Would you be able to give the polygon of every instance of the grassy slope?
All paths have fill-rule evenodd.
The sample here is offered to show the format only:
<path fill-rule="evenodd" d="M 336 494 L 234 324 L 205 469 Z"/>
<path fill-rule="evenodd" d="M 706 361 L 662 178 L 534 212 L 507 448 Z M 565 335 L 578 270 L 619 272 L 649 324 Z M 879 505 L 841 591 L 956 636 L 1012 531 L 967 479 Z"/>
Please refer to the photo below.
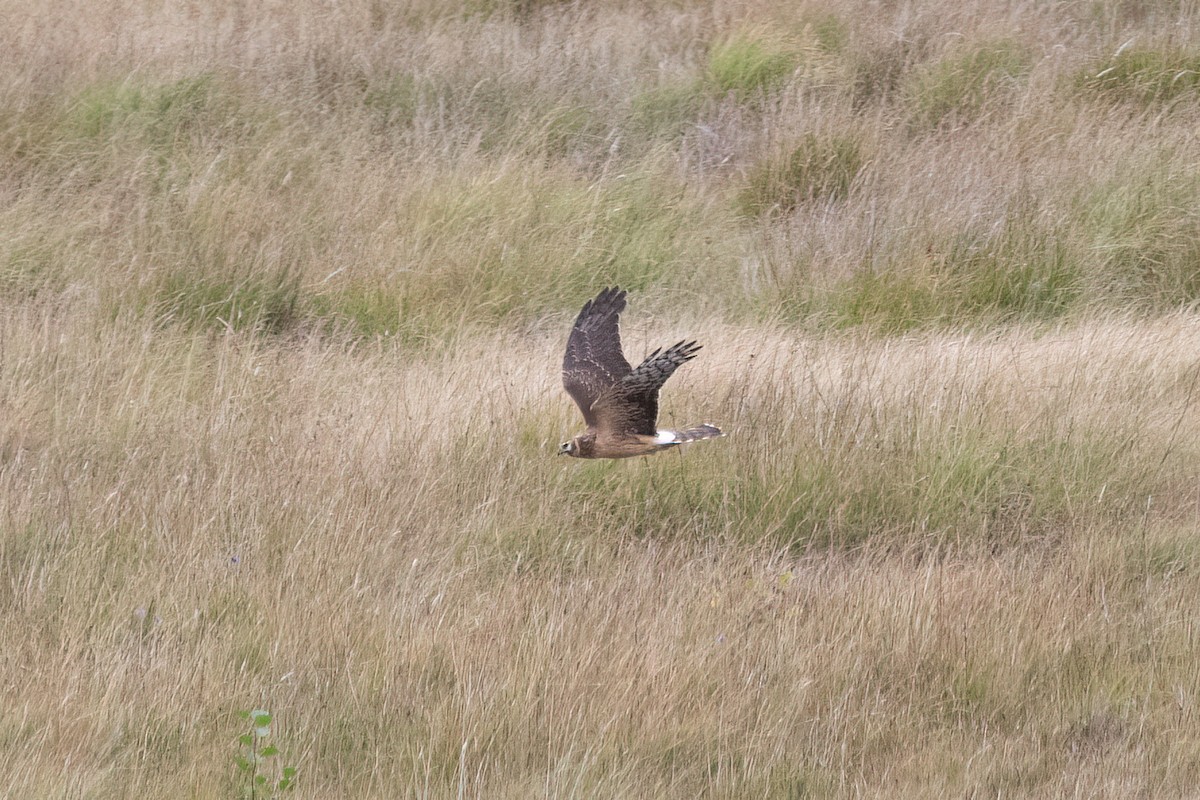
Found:
<path fill-rule="evenodd" d="M 297 796 L 678 797 L 1187 794 L 1200 774 L 1194 634 L 1200 553 L 1195 545 L 1200 267 L 1197 15 L 1174 4 L 1052 8 L 924 5 L 866 16 L 854 5 L 545 3 L 297 4 L 219 11 L 114 2 L 16 5 L 0 38 L 0 253 L 0 784 L 32 797 L 230 796 L 239 708 L 270 707 L 285 760 L 302 768 Z M 548 454 L 579 425 L 555 371 L 567 324 L 583 298 L 615 281 L 634 290 L 624 338 L 633 356 L 689 334 L 707 345 L 663 399 L 667 422 L 715 421 L 732 435 L 679 454 L 627 463 L 569 464 Z"/>

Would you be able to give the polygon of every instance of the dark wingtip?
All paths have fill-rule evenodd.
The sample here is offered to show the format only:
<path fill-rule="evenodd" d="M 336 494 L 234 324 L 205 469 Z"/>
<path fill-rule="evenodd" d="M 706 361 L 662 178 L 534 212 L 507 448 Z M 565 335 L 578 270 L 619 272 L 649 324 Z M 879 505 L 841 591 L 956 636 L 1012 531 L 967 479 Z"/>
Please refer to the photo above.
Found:
<path fill-rule="evenodd" d="M 596 297 L 585 304 L 585 309 L 590 308 L 602 309 L 618 313 L 625 307 L 626 291 L 616 286 L 603 288 Z"/>
<path fill-rule="evenodd" d="M 607 295 L 607 300 L 615 305 L 619 304 L 623 306 L 627 293 L 626 291 L 614 285 L 613 287 L 607 288 L 601 293 L 601 297 Z"/>
<path fill-rule="evenodd" d="M 575 327 L 592 327 L 605 324 L 605 321 L 615 317 L 623 311 L 626 305 L 625 298 L 627 293 L 615 286 L 604 288 L 594 297 L 585 302 L 575 320 Z"/>
<path fill-rule="evenodd" d="M 693 359 L 702 347 L 695 341 L 681 340 L 669 349 L 677 353 L 682 359 L 687 360 Z"/>

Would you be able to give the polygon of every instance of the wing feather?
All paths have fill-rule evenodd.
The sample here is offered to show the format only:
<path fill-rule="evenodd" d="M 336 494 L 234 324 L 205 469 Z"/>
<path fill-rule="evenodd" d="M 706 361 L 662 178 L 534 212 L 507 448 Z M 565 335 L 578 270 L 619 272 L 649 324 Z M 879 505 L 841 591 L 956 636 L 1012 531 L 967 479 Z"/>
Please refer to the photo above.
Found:
<path fill-rule="evenodd" d="M 631 373 L 632 369 L 622 353 L 619 329 L 619 315 L 626 305 L 626 292 L 615 287 L 605 289 L 585 304 L 576 319 L 569 337 L 563 363 L 563 385 L 580 408 L 589 428 L 598 425 L 598 416 L 594 408 L 598 400 Z"/>
<path fill-rule="evenodd" d="M 654 351 L 638 366 L 595 401 L 593 408 L 599 427 L 605 427 L 615 431 L 653 436 L 657 433 L 658 395 L 662 386 L 678 367 L 695 357 L 702 346 L 693 341 L 681 341 L 664 351 L 660 348 Z"/>

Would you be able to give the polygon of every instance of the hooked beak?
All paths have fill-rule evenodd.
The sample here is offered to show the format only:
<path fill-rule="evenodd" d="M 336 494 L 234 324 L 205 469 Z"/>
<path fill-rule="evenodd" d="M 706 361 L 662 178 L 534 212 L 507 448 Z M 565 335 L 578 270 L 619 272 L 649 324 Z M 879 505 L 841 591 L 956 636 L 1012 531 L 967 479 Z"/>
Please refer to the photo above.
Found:
<path fill-rule="evenodd" d="M 560 456 L 570 454 L 570 449 L 571 443 L 567 442 L 560 445 L 560 446 L 556 454 Z"/>

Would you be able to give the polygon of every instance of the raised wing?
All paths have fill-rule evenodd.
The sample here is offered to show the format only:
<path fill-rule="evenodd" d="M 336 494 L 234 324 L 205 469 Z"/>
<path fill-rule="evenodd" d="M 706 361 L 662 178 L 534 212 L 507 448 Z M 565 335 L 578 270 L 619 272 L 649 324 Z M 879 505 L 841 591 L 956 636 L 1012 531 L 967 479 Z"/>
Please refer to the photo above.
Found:
<path fill-rule="evenodd" d="M 596 401 L 593 407 L 600 427 L 605 427 L 617 431 L 652 436 L 657 433 L 658 395 L 661 387 L 679 366 L 695 357 L 701 346 L 694 341 L 682 341 L 663 351 L 659 349 L 654 351 L 635 369 Z"/>
<path fill-rule="evenodd" d="M 593 407 L 597 400 L 633 371 L 622 354 L 619 330 L 619 315 L 626 305 L 626 292 L 614 287 L 604 289 L 598 296 L 585 304 L 576 319 L 569 337 L 563 364 L 563 382 L 566 389 L 581 409 L 586 423 L 590 428 L 597 425 L 597 415 Z"/>

